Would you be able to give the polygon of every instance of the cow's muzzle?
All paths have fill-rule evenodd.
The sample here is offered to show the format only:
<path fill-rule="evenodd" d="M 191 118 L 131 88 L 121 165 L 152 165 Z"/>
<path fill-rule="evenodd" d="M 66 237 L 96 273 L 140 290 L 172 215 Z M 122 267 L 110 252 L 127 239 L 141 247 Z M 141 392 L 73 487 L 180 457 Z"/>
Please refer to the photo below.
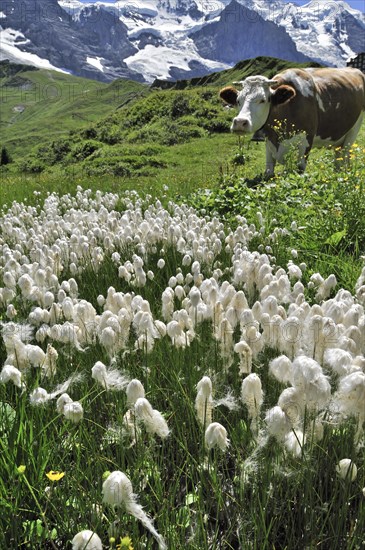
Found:
<path fill-rule="evenodd" d="M 250 133 L 251 131 L 251 125 L 248 119 L 237 117 L 236 116 L 233 120 L 231 127 L 231 131 L 234 133 L 241 134 Z"/>

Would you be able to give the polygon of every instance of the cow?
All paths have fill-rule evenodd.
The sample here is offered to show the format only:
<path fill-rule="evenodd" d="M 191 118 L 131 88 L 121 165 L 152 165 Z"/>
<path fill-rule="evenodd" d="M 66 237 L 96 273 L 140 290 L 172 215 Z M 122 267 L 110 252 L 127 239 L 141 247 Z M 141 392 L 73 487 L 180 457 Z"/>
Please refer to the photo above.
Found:
<path fill-rule="evenodd" d="M 365 109 L 365 76 L 360 70 L 352 68 L 295 68 L 284 70 L 271 79 L 261 75 L 248 77 L 242 81 L 232 83 L 241 86 L 240 91 L 231 85 L 220 90 L 220 96 L 224 102 L 239 109 L 238 115 L 232 120 L 231 131 L 238 135 L 253 134 L 262 129 L 266 137 L 266 176 L 271 177 L 274 173 L 276 162 L 285 163 L 285 159 L 294 144 L 298 153 L 298 169 L 304 172 L 311 147 L 329 146 L 343 148 L 345 157 L 359 132 Z"/>

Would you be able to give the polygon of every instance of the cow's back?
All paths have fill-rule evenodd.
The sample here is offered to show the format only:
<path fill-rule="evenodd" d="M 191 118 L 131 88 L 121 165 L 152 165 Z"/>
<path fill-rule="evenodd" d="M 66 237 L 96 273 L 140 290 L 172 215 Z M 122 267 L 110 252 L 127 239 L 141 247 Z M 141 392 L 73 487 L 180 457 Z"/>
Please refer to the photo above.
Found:
<path fill-rule="evenodd" d="M 316 134 L 316 138 L 324 141 L 329 141 L 335 144 L 340 144 L 343 137 L 357 124 L 365 109 L 365 75 L 357 69 L 349 68 L 336 69 L 330 68 L 316 68 L 314 69 L 306 69 L 306 72 L 311 75 L 315 86 L 318 117 L 318 126 Z"/>

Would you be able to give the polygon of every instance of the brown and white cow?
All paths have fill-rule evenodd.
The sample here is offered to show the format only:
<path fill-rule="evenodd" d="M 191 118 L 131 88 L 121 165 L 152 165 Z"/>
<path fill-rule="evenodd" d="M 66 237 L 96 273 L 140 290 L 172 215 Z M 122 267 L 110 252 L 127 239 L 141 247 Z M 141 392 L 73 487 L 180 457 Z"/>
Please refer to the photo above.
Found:
<path fill-rule="evenodd" d="M 250 134 L 262 129 L 266 136 L 266 175 L 273 175 L 276 161 L 283 163 L 288 152 L 294 142 L 299 154 L 298 168 L 304 171 L 308 155 L 312 147 L 333 146 L 347 149 L 355 140 L 361 125 L 365 109 L 365 75 L 357 69 L 349 68 L 314 68 L 302 69 L 297 68 L 286 70 L 269 79 L 263 76 L 252 76 L 234 84 L 243 87 L 239 91 L 231 85 L 220 90 L 220 97 L 228 104 L 238 106 L 239 112 L 232 122 L 231 131 L 239 135 Z"/>

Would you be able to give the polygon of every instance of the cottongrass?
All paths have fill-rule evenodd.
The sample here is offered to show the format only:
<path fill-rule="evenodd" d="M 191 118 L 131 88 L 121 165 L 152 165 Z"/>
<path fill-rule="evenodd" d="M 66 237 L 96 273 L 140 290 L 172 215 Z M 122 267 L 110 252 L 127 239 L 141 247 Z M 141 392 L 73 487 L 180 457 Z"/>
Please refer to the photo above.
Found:
<path fill-rule="evenodd" d="M 166 209 L 159 201 L 143 200 L 133 192 L 121 198 L 114 194 L 78 190 L 75 197 L 50 194 L 42 205 L 34 207 L 14 203 L 2 217 L 0 240 L 0 306 L 2 334 L 0 385 L 6 479 L 11 479 L 15 458 L 10 449 L 26 449 L 29 455 L 51 442 L 43 455 L 49 469 L 68 470 L 67 503 L 49 512 L 66 533 L 56 532 L 64 542 L 67 536 L 77 550 L 83 544 L 99 544 L 98 532 L 105 547 L 109 521 L 115 530 L 119 526 L 106 515 L 85 531 L 78 518 L 100 505 L 94 473 L 110 463 L 116 471 L 103 484 L 104 504 L 121 506 L 139 520 L 164 549 L 165 542 L 134 496 L 130 479 L 140 479 L 139 495 L 159 517 L 170 547 L 183 547 L 189 539 L 200 548 L 234 545 L 262 546 L 272 528 L 273 545 L 295 547 L 321 543 L 333 529 L 341 546 L 347 529 L 325 515 L 323 531 L 317 531 L 315 510 L 332 510 L 326 501 L 332 473 L 340 484 L 344 467 L 337 467 L 339 456 L 351 456 L 352 471 L 363 455 L 365 410 L 365 318 L 363 298 L 364 271 L 353 294 L 337 287 L 335 278 L 314 274 L 306 285 L 304 264 L 296 265 L 296 254 L 285 268 L 277 266 L 270 247 L 251 251 L 251 243 L 263 238 L 261 229 L 239 217 L 236 229 L 225 227 L 217 217 L 200 216 L 191 208 L 170 203 Z M 321 497 L 305 488 L 308 502 L 298 518 L 304 539 L 294 544 L 295 529 L 282 533 L 276 522 L 273 502 L 279 503 L 280 518 L 291 521 L 284 502 L 296 502 L 306 474 Z M 355 500 L 363 488 L 363 469 L 360 465 L 352 484 Z M 6 545 L 22 544 L 23 523 L 17 526 Z M 311 465 L 317 459 L 321 464 L 322 485 Z M 254 513 L 241 507 L 247 491 Z M 17 485 L 15 500 L 23 510 L 21 489 Z M 36 486 L 46 466 L 43 462 L 33 480 Z M 51 497 L 62 500 L 63 492 L 55 488 Z M 204 467 L 208 456 L 215 456 L 207 472 Z M 120 516 L 119 523 L 125 530 L 129 522 Z M 283 495 L 272 498 L 274 485 Z M 33 510 L 35 492 L 27 505 Z M 268 239 L 278 241 L 278 231 Z M 273 519 L 262 515 L 265 508 Z"/>
<path fill-rule="evenodd" d="M 140 521 L 145 528 L 152 534 L 158 543 L 160 550 L 166 550 L 167 547 L 161 535 L 156 531 L 150 518 L 143 510 L 141 505 L 137 503 L 137 498 L 133 491 L 132 483 L 128 477 L 121 471 L 114 471 L 107 477 L 103 483 L 103 501 L 108 504 L 115 507 L 123 505 L 126 511 Z"/>
<path fill-rule="evenodd" d="M 72 540 L 72 550 L 102 550 L 102 543 L 100 537 L 96 533 L 89 530 L 83 530 L 76 534 Z"/>

